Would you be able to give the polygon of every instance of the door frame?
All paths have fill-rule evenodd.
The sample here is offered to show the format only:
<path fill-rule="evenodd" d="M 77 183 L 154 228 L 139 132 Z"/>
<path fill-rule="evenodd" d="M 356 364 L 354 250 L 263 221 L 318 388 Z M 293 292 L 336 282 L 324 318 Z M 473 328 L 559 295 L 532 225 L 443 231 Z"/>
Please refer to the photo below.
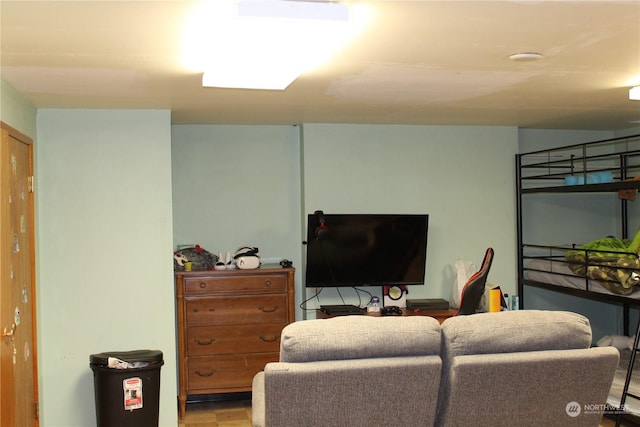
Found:
<path fill-rule="evenodd" d="M 31 306 L 31 323 L 32 327 L 31 360 L 33 372 L 33 400 L 35 404 L 34 423 L 35 427 L 39 427 L 39 398 L 38 377 L 37 316 L 36 272 L 35 226 L 34 177 L 33 142 L 31 138 L 14 128 L 1 121 L 0 122 L 0 128 L 7 136 L 27 145 L 28 151 L 28 176 L 31 176 L 28 192 L 29 217 L 28 224 L 30 249 L 28 255 L 29 259 L 30 281 L 28 285 L 30 289 L 29 302 Z M 1 397 L 2 391 L 0 387 L 0 400 L 7 401 Z M 14 399 L 20 397 L 14 396 Z"/>

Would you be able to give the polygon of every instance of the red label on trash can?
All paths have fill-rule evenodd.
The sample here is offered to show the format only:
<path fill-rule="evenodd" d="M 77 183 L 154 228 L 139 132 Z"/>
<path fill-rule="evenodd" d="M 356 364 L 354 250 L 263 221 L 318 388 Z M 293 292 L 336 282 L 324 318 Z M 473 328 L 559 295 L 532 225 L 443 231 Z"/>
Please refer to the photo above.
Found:
<path fill-rule="evenodd" d="M 143 407 L 142 390 L 142 382 L 141 378 L 136 377 L 123 380 L 124 398 L 124 409 L 131 411 L 142 408 Z"/>

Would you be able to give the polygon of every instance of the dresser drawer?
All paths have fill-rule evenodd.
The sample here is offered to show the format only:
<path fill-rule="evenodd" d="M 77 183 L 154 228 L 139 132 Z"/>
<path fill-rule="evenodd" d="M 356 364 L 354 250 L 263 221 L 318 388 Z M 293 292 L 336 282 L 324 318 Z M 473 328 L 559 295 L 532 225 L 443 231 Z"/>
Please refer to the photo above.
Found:
<path fill-rule="evenodd" d="M 287 323 L 275 323 L 273 324 L 233 325 L 223 326 L 193 326 L 187 328 L 187 352 L 188 356 L 220 355 L 225 354 L 279 352 L 280 334 Z"/>
<path fill-rule="evenodd" d="M 252 380 L 255 375 L 262 370 L 267 363 L 278 361 L 279 353 L 267 353 L 260 354 L 225 356 L 201 357 L 189 358 L 187 365 L 187 386 L 190 392 L 205 389 L 228 389 L 241 388 L 247 391 L 251 389 Z"/>
<path fill-rule="evenodd" d="M 287 278 L 283 275 L 242 275 L 238 276 L 196 277 L 185 278 L 185 295 L 218 292 L 227 292 L 232 291 L 236 292 L 249 291 L 271 291 L 280 290 L 284 292 L 286 289 Z"/>
<path fill-rule="evenodd" d="M 232 297 L 196 297 L 186 298 L 185 313 L 187 325 L 215 325 L 238 324 L 273 323 L 287 323 L 287 295 L 277 295 Z"/>

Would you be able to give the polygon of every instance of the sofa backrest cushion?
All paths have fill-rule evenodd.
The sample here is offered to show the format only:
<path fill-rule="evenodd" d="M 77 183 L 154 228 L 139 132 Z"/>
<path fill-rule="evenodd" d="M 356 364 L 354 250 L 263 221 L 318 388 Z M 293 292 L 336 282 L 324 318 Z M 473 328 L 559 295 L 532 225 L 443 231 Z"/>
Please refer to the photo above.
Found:
<path fill-rule="evenodd" d="M 595 348 L 470 355 L 462 355 L 454 358 L 451 365 L 450 374 L 441 378 L 447 388 L 440 388 L 436 425 L 440 427 L 517 425 L 524 426 L 598 426 L 602 416 L 602 410 L 579 410 L 590 405 L 604 407 L 619 360 L 618 351 L 612 347 L 593 347 Z M 579 409 L 575 412 L 569 412 L 569 407 Z"/>
<path fill-rule="evenodd" d="M 507 353 L 548 350 L 581 349 L 590 347 L 592 338 L 591 326 L 588 319 L 576 313 L 560 311 L 525 310 L 482 313 L 469 316 L 460 316 L 447 319 L 442 325 L 442 353 L 443 359 L 448 360 L 460 355 L 476 354 Z"/>
<path fill-rule="evenodd" d="M 392 317 L 379 317 L 356 315 L 354 316 L 343 316 L 327 319 L 306 320 L 295 322 L 286 326 L 282 331 L 280 353 L 280 362 L 308 362 L 313 361 L 355 359 L 428 355 L 439 355 L 441 343 L 441 332 L 439 323 L 434 318 L 422 316 Z"/>

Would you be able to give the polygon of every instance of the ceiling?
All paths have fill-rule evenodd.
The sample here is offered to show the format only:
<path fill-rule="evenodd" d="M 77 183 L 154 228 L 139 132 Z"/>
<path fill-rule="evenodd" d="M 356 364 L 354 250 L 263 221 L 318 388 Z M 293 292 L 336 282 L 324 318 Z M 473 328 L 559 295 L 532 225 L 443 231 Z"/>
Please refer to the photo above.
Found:
<path fill-rule="evenodd" d="M 91 1 L 0 1 L 1 78 L 37 108 L 171 109 L 173 124 L 267 124 L 340 123 L 515 126 L 525 128 L 616 130 L 640 126 L 640 102 L 627 99 L 630 85 L 640 85 L 640 1 L 360 1 L 370 5 L 371 21 L 359 37 L 321 68 L 301 76 L 283 91 L 202 88 L 202 73 L 188 70 L 179 62 L 184 25 L 196 2 L 184 0 L 162 1 L 135 0 Z M 518 62 L 507 59 L 513 53 L 535 51 L 544 56 L 535 62 Z"/>

